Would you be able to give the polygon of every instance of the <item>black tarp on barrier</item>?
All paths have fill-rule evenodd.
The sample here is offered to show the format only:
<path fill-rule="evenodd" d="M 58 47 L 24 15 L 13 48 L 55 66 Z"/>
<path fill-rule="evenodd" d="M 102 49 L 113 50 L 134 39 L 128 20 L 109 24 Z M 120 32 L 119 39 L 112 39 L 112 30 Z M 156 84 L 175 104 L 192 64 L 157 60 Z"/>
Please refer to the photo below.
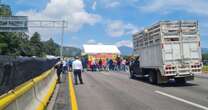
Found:
<path fill-rule="evenodd" d="M 0 95 L 4 94 L 5 93 L 23 83 L 41 74 L 54 66 L 58 61 L 57 59 L 46 59 L 38 58 L 20 57 L 14 57 L 4 56 L 0 56 Z"/>

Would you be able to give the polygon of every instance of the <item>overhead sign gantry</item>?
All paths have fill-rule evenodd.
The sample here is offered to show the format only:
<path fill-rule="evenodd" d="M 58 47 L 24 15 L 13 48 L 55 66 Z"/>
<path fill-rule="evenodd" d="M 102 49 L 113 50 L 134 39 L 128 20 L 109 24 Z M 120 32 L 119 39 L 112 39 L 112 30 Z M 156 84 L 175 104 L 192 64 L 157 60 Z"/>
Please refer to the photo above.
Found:
<path fill-rule="evenodd" d="M 68 22 L 64 20 L 28 20 L 28 17 L 26 16 L 0 16 L 0 32 L 28 32 L 29 28 L 57 28 L 61 29 L 62 33 L 61 34 L 61 44 L 60 53 L 61 59 L 63 56 L 63 43 L 64 31 L 67 27 L 68 29 Z"/>

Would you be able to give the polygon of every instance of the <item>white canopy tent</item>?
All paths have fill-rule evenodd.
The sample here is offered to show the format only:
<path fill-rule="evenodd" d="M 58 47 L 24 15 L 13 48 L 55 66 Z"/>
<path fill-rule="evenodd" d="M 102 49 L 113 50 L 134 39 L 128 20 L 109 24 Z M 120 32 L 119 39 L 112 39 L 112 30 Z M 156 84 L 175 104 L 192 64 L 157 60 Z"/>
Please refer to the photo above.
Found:
<path fill-rule="evenodd" d="M 120 55 L 120 51 L 119 50 L 115 45 L 99 45 L 85 44 L 87 45 L 83 45 L 85 55 L 86 54 L 92 54 L 107 53 L 116 54 Z"/>

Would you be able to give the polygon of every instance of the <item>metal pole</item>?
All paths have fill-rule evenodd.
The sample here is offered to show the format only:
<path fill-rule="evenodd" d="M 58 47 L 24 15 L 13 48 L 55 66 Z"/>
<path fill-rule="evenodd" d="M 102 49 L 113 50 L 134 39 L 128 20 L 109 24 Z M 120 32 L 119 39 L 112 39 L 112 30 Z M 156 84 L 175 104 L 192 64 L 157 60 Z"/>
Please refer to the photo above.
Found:
<path fill-rule="evenodd" d="M 61 40 L 61 47 L 60 52 L 60 56 L 63 60 L 63 41 L 64 33 L 64 29 L 65 21 L 62 21 L 62 27 Z"/>

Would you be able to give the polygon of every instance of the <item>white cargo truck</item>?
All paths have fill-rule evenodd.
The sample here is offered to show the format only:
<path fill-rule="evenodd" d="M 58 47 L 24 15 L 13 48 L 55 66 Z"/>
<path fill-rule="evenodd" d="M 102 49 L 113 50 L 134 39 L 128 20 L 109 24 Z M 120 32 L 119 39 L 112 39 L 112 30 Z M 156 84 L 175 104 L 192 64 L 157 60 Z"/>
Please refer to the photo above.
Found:
<path fill-rule="evenodd" d="M 189 80 L 194 80 L 194 73 L 201 73 L 202 69 L 201 56 L 200 40 L 198 26 L 198 21 L 161 21 L 153 25 L 152 26 L 134 34 L 133 37 L 134 55 L 140 57 L 139 62 L 140 60 L 140 68 L 134 65 L 134 69 L 130 68 L 130 74 L 131 78 L 138 76 L 142 77 L 147 76 L 150 82 L 158 84 L 165 83 L 171 79 L 173 79 L 177 82 L 184 83 Z M 140 69 L 142 71 L 137 72 L 136 69 Z"/>

